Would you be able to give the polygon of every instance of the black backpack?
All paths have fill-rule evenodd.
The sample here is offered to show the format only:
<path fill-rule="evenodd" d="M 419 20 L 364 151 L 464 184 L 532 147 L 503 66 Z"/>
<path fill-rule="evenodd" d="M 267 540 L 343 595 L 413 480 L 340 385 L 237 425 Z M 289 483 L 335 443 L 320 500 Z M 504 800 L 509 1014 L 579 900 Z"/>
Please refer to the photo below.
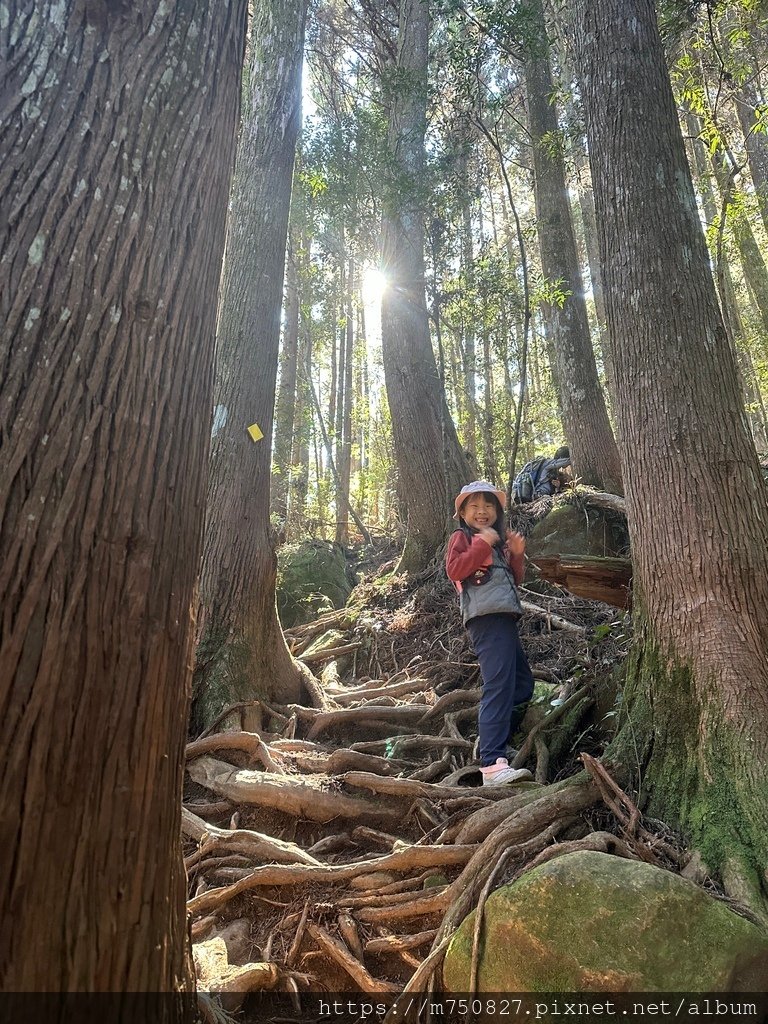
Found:
<path fill-rule="evenodd" d="M 534 500 L 536 488 L 541 480 L 545 476 L 550 464 L 554 464 L 554 460 L 543 457 L 538 457 L 525 465 L 515 478 L 512 485 L 512 500 L 516 503 L 526 503 Z"/>

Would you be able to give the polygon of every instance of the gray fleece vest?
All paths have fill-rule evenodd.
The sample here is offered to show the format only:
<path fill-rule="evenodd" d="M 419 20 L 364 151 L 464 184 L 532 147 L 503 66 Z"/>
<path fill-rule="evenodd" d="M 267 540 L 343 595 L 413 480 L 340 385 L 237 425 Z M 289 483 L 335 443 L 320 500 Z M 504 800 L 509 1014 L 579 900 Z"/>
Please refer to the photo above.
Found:
<path fill-rule="evenodd" d="M 516 619 L 522 617 L 522 608 L 512 572 L 497 549 L 494 547 L 492 564 L 485 570 L 481 570 L 462 581 L 462 590 L 460 596 L 460 605 L 463 623 L 466 625 L 468 621 L 479 616 L 500 613 L 512 614 Z M 474 582 L 483 578 L 484 582 Z"/>

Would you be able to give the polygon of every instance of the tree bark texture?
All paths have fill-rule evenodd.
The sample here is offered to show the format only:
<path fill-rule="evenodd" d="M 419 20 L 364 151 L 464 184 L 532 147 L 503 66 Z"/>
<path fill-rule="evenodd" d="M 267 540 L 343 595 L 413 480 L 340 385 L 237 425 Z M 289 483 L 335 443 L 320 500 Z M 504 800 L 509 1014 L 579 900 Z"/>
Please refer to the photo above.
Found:
<path fill-rule="evenodd" d="M 250 62 L 245 93 L 245 107 L 236 162 L 219 313 L 214 423 L 201 584 L 202 622 L 194 684 L 193 725 L 201 725 L 232 701 L 257 695 L 294 701 L 300 694 L 300 672 L 285 645 L 275 606 L 276 557 L 270 522 L 270 460 L 286 246 L 295 146 L 300 121 L 302 56 L 307 0 L 258 0 L 252 17 Z M 264 438 L 255 441 L 247 429 L 256 424 Z"/>
<path fill-rule="evenodd" d="M 644 765 L 643 785 L 652 812 L 682 827 L 732 893 L 748 894 L 755 908 L 765 914 L 768 853 L 768 524 L 765 489 L 741 403 L 737 371 L 718 305 L 652 0 L 580 0 L 575 6 L 575 29 L 603 263 L 609 333 L 614 347 L 618 416 L 621 427 L 640 634 L 634 680 L 626 693 L 625 763 Z M 656 499 L 661 480 L 675 513 L 659 517 Z"/>
<path fill-rule="evenodd" d="M 429 31 L 429 4 L 424 0 L 401 0 L 397 63 L 390 71 L 388 146 L 389 159 L 382 232 L 382 266 L 388 282 L 382 301 L 382 343 L 385 381 L 391 414 L 395 453 L 400 483 L 399 491 L 408 497 L 408 530 L 399 570 L 420 570 L 433 558 L 446 536 L 453 495 L 469 480 L 469 470 L 451 419 L 431 344 L 425 292 L 424 239 L 424 141 L 426 126 L 427 74 Z"/>
<path fill-rule="evenodd" d="M 571 218 L 556 110 L 550 101 L 554 88 L 550 67 L 542 0 L 529 0 L 533 31 L 525 64 L 526 101 L 533 146 L 537 226 L 543 275 L 550 287 L 559 284 L 569 293 L 562 303 L 550 303 L 564 429 L 570 448 L 574 472 L 583 482 L 617 494 L 623 494 L 621 463 L 598 378 Z"/>
<path fill-rule="evenodd" d="M 186 940 L 185 883 L 179 840 L 180 803 L 190 677 L 193 590 L 198 567 L 212 385 L 215 312 L 234 147 L 247 6 L 244 2 L 140 2 L 112 6 L 67 1 L 5 4 L 0 22 L 0 60 L 4 73 L 0 179 L 0 260 L 3 264 L 0 417 L 0 794 L 3 840 L 0 846 L 0 988 L 6 991 L 177 992 L 193 986 Z M 179 1004 L 162 1003 L 162 1021 L 183 1019 Z M 136 1000 L 123 1004 L 120 1020 L 136 1020 Z"/>

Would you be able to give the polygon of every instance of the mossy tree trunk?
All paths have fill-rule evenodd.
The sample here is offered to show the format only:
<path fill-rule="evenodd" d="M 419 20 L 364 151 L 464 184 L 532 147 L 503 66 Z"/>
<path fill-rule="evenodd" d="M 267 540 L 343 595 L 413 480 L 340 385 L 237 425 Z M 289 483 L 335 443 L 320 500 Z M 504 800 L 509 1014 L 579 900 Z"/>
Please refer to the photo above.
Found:
<path fill-rule="evenodd" d="M 680 827 L 730 891 L 766 914 L 768 843 L 768 498 L 743 412 L 736 366 L 719 310 L 652 0 L 579 0 L 575 7 L 575 31 L 595 194 L 609 331 L 615 354 L 617 412 L 624 451 L 628 518 L 632 541 L 638 626 L 634 664 L 625 698 L 625 718 L 614 752 L 627 768 L 637 768 L 649 812 Z M 673 513 L 662 516 L 649 496 L 658 494 L 660 480 Z"/>
<path fill-rule="evenodd" d="M 201 619 L 193 697 L 193 725 L 202 725 L 229 701 L 261 695 L 287 701 L 300 697 L 300 671 L 287 650 L 275 606 L 276 557 L 270 521 L 270 462 L 284 272 L 293 166 L 301 105 L 301 75 L 307 0 L 258 0 L 252 16 L 250 64 L 244 82 L 244 109 L 231 202 L 218 325 L 215 409 L 201 584 Z M 247 428 L 256 425 L 264 437 L 255 441 Z"/>
<path fill-rule="evenodd" d="M 388 158 L 382 233 L 382 266 L 388 282 L 382 301 L 382 347 L 386 388 L 390 410 L 400 494 L 407 495 L 408 523 L 406 542 L 398 569 L 418 572 L 435 556 L 447 536 L 451 499 L 469 479 L 469 467 L 458 441 L 432 350 L 425 292 L 424 170 L 430 13 L 428 0 L 401 0 L 396 65 L 388 69 Z"/>
<path fill-rule="evenodd" d="M 194 986 L 187 941 L 186 888 L 180 845 L 180 804 L 192 641 L 192 603 L 199 560 L 213 370 L 215 315 L 235 140 L 247 7 L 244 2 L 96 4 L 64 1 L 5 4 L 0 22 L 0 52 L 5 98 L 0 140 L 0 248 L 3 266 L 0 413 L 0 757 L 2 842 L 0 846 L 0 988 L 5 992 L 109 992 L 115 1020 L 145 1021 L 147 1009 L 134 993 L 179 993 Z M 159 1024 L 186 1019 L 182 1001 L 167 994 L 155 1004 Z"/>

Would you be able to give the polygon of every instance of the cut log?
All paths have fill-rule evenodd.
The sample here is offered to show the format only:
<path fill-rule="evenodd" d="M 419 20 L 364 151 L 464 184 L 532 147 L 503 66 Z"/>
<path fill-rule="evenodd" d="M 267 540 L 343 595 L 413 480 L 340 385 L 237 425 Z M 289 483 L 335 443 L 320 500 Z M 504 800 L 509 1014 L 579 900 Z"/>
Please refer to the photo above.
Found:
<path fill-rule="evenodd" d="M 633 572 L 632 563 L 629 559 L 588 556 L 561 555 L 554 557 L 537 557 L 531 560 L 546 581 L 563 586 L 573 595 L 589 600 L 598 600 L 622 609 L 631 608 L 631 583 Z"/>

